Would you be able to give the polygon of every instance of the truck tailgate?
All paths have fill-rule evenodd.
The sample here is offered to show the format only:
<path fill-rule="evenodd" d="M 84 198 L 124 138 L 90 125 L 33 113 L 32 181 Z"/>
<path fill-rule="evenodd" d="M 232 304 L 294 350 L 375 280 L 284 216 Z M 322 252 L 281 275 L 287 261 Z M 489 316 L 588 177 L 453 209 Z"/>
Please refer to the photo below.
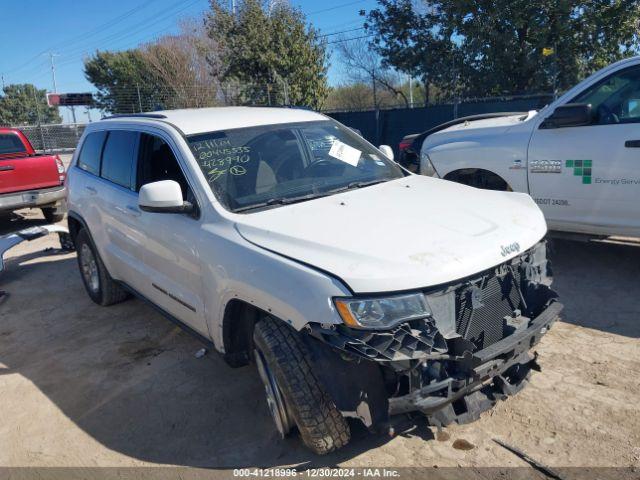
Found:
<path fill-rule="evenodd" d="M 55 157 L 48 155 L 35 155 L 37 156 L 5 158 L 0 155 L 0 194 L 53 187 L 61 184 L 60 177 Z"/>

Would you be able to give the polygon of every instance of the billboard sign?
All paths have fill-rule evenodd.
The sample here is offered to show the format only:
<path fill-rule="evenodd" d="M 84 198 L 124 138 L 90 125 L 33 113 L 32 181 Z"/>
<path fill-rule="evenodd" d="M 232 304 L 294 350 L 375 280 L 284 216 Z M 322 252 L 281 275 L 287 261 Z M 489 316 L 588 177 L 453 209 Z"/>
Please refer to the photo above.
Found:
<path fill-rule="evenodd" d="M 92 93 L 68 93 L 64 94 L 54 93 L 47 93 L 47 102 L 49 106 L 91 106 L 93 103 L 93 97 Z"/>

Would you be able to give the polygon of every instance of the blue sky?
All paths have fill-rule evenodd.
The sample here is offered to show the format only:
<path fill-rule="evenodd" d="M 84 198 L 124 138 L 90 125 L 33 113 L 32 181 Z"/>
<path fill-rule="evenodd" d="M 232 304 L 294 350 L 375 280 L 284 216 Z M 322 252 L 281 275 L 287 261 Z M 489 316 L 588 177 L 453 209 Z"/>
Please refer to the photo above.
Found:
<path fill-rule="evenodd" d="M 119 50 L 133 47 L 163 35 L 177 31 L 177 23 L 182 17 L 199 16 L 208 8 L 208 0 L 114 0 L 107 2 L 100 0 L 23 0 L 3 2 L 0 35 L 0 74 L 4 76 L 4 84 L 19 83 L 32 83 L 51 92 L 53 87 L 48 51 L 55 53 L 57 92 L 79 92 L 92 90 L 92 85 L 85 80 L 82 69 L 82 58 L 96 50 Z M 355 29 L 362 26 L 362 19 L 358 13 L 360 9 L 368 10 L 376 6 L 375 0 L 290 0 L 291 5 L 302 8 L 310 21 L 325 34 Z M 330 72 L 330 82 L 334 84 L 340 81 L 340 69 L 334 55 Z M 363 34 L 361 30 L 347 31 L 346 36 Z"/>

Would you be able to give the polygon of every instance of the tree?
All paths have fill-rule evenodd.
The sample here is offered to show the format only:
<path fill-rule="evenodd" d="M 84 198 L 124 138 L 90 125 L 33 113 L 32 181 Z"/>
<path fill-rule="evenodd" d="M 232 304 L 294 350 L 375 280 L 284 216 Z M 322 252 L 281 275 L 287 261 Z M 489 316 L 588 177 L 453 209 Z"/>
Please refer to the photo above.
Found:
<path fill-rule="evenodd" d="M 218 75 L 229 85 L 238 85 L 231 93 L 239 102 L 279 104 L 286 103 L 317 108 L 321 106 L 328 93 L 327 78 L 327 59 L 326 45 L 313 27 L 307 25 L 305 17 L 299 9 L 294 9 L 285 2 L 279 2 L 266 10 L 258 0 L 245 0 L 240 3 L 235 14 L 224 7 L 220 0 L 211 0 L 211 12 L 207 15 L 206 22 L 209 34 L 225 53 L 215 67 L 213 73 Z"/>
<path fill-rule="evenodd" d="M 341 85 L 331 88 L 329 94 L 322 107 L 326 111 L 350 110 L 354 111 L 371 109 L 375 104 L 380 108 L 398 106 L 398 101 L 397 96 L 388 90 L 376 90 L 376 102 L 374 102 L 373 91 L 371 84 L 356 82 L 348 84 Z M 403 85 L 396 87 L 404 91 L 405 89 Z"/>
<path fill-rule="evenodd" d="M 420 9 L 414 0 L 379 0 L 380 8 L 373 10 L 368 14 L 365 29 L 374 35 L 373 42 L 375 49 L 382 57 L 382 63 L 410 76 L 420 78 L 424 87 L 424 101 L 427 105 L 431 99 L 430 93 L 435 88 L 453 93 L 458 90 L 458 80 L 460 73 L 456 67 L 461 64 L 461 49 L 453 40 L 454 33 L 442 10 L 430 2 L 421 2 Z"/>
<path fill-rule="evenodd" d="M 401 71 L 421 76 L 426 85 L 434 84 L 445 91 L 470 95 L 494 95 L 544 92 L 567 89 L 588 74 L 612 62 L 635 53 L 639 47 L 640 4 L 635 0 L 469 0 L 454 2 L 441 2 L 402 0 L 379 0 L 379 7 L 368 14 L 366 26 L 373 35 L 376 47 L 386 63 Z"/>
<path fill-rule="evenodd" d="M 347 77 L 354 83 L 369 84 L 371 88 L 373 100 L 369 107 L 379 108 L 381 102 L 380 89 L 385 89 L 404 102 L 407 107 L 410 105 L 407 97 L 401 89 L 395 88 L 398 81 L 397 75 L 382 65 L 380 56 L 366 39 L 360 38 L 353 39 L 345 38 L 341 38 L 336 43 L 336 50 L 339 54 L 340 61 L 345 67 Z"/>
<path fill-rule="evenodd" d="M 211 75 L 211 64 L 218 62 L 219 54 L 216 42 L 208 36 L 203 24 L 192 21 L 186 21 L 181 24 L 181 32 L 176 35 L 170 35 L 162 37 L 155 42 L 145 45 L 141 50 L 141 55 L 148 68 L 163 86 L 166 98 L 163 102 L 167 108 L 186 108 L 212 106 L 216 105 L 219 85 L 216 78 Z"/>
<path fill-rule="evenodd" d="M 48 107 L 46 97 L 46 90 L 42 89 L 37 89 L 33 84 L 15 84 L 6 86 L 3 91 L 4 95 L 0 96 L 0 125 L 23 125 L 25 124 L 34 125 L 38 123 L 60 123 L 62 120 L 57 107 Z"/>
<path fill-rule="evenodd" d="M 118 52 L 97 51 L 95 55 L 85 60 L 84 65 L 85 76 L 99 90 L 94 96 L 96 107 L 104 111 L 112 113 L 132 113 L 163 108 L 162 82 L 146 62 L 141 50 L 135 49 Z"/>

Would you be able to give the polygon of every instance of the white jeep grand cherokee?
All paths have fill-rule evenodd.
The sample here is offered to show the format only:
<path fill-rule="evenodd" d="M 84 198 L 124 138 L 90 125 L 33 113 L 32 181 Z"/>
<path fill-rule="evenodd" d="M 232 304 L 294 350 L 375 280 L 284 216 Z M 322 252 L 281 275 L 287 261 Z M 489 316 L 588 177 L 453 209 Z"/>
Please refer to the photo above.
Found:
<path fill-rule="evenodd" d="M 111 305 L 134 293 L 155 305 L 160 311 L 224 354 L 233 367 L 255 362 L 266 389 L 268 406 L 282 437 L 297 429 L 306 445 L 320 455 L 345 445 L 351 437 L 347 417 L 360 420 L 372 430 L 390 430 L 399 420 L 424 415 L 432 426 L 468 421 L 523 386 L 535 362 L 530 350 L 554 321 L 562 308 L 553 291 L 544 241 L 546 226 L 542 213 L 527 194 L 488 191 L 408 173 L 353 131 L 322 115 L 305 110 L 243 107 L 171 111 L 110 118 L 87 126 L 67 176 L 69 224 L 77 249 L 82 278 L 90 298 L 102 305 Z M 405 208 L 419 203 L 424 209 Z"/>

